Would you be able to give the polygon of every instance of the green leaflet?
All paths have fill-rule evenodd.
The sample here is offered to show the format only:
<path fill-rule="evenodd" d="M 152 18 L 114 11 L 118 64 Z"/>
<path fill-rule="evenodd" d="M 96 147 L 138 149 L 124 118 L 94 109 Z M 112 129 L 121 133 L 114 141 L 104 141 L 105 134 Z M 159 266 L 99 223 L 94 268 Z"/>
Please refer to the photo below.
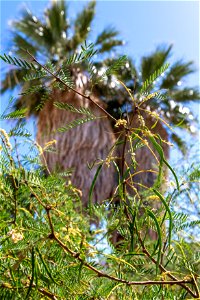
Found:
<path fill-rule="evenodd" d="M 4 56 L 0 55 L 0 58 L 5 62 L 9 64 L 17 66 L 21 68 L 29 69 L 30 70 L 35 70 L 33 71 L 37 70 L 36 66 L 32 63 L 29 62 L 25 60 L 19 59 L 21 58 L 12 57 L 9 55 L 4 54 Z"/>
<path fill-rule="evenodd" d="M 153 191 L 160 199 L 164 205 L 169 216 L 169 237 L 168 239 L 169 243 L 169 247 L 171 243 L 172 225 L 172 215 L 169 207 L 163 196 L 155 189 L 153 189 Z"/>
<path fill-rule="evenodd" d="M 92 201 L 92 195 L 95 185 L 96 181 L 101 170 L 103 166 L 103 164 L 102 164 L 100 165 L 99 165 L 96 172 L 90 188 L 89 195 L 89 207 L 91 213 Z"/>
<path fill-rule="evenodd" d="M 26 296 L 26 299 L 28 299 L 31 291 L 32 289 L 33 284 L 34 280 L 35 270 L 35 257 L 34 248 L 32 248 L 31 255 L 31 261 L 32 269 L 32 273 L 29 286 Z"/>
<path fill-rule="evenodd" d="M 177 176 L 173 169 L 169 164 L 164 157 L 164 153 L 162 147 L 158 144 L 153 136 L 149 136 L 149 138 L 154 147 L 158 153 L 160 157 L 160 167 L 162 168 L 163 163 L 169 168 L 173 175 L 174 175 L 178 191 L 180 189 L 179 184 Z M 159 175 L 160 177 L 160 173 L 161 171 L 159 167 L 159 169 Z"/>
<path fill-rule="evenodd" d="M 141 88 L 140 93 L 143 93 L 148 90 L 157 78 L 168 69 L 169 65 L 168 63 L 164 65 L 159 69 L 157 70 L 151 75 L 150 76 L 143 84 Z"/>
<path fill-rule="evenodd" d="M 59 283 L 55 281 L 55 280 L 52 275 L 51 272 L 43 258 L 43 257 L 38 248 L 36 248 L 36 250 L 38 253 L 41 261 L 48 275 L 53 282 L 57 285 L 59 285 Z"/>
<path fill-rule="evenodd" d="M 97 70 L 95 66 L 92 61 L 89 61 L 88 66 L 88 71 L 90 76 L 90 80 L 93 86 L 104 80 L 105 80 L 106 77 L 117 73 L 117 71 L 124 66 L 127 60 L 127 56 L 125 55 L 120 57 L 116 60 L 115 60 L 111 66 L 107 68 L 107 69 L 101 76 L 99 75 L 98 74 Z"/>
<path fill-rule="evenodd" d="M 94 44 L 92 43 L 91 42 L 88 46 L 85 40 L 84 45 L 81 45 L 81 52 L 79 54 L 77 53 L 72 54 L 72 55 L 65 60 L 63 65 L 65 66 L 63 67 L 74 65 L 72 64 L 77 64 L 82 62 L 86 60 L 88 60 L 94 56 L 97 52 L 97 50 L 94 50 Z"/>
<path fill-rule="evenodd" d="M 25 118 L 26 116 L 27 108 L 22 108 L 18 110 L 17 110 L 5 115 L 6 114 L 1 115 L 0 118 L 1 120 L 14 119 L 18 119 Z"/>
<path fill-rule="evenodd" d="M 73 88 L 74 87 L 74 83 L 71 76 L 70 72 L 71 71 L 66 68 L 64 68 L 60 70 L 57 76 L 62 82 L 70 88 Z"/>
<path fill-rule="evenodd" d="M 127 60 L 127 56 L 125 55 L 122 56 L 118 58 L 120 59 L 118 59 L 113 63 L 111 67 L 110 67 L 106 70 L 105 75 L 108 76 L 117 72 L 120 68 L 124 66 Z"/>
<path fill-rule="evenodd" d="M 33 80 L 42 78 L 47 76 L 46 71 L 43 69 L 41 70 L 33 72 L 35 73 L 27 74 L 23 77 L 24 81 L 31 81 Z"/>
<path fill-rule="evenodd" d="M 156 217 L 154 213 L 148 209 L 147 208 L 147 212 L 150 218 L 152 218 L 156 226 L 158 236 L 158 240 L 155 248 L 152 255 L 152 257 L 158 248 L 158 253 L 156 265 L 156 274 L 158 274 L 159 265 L 161 256 L 162 244 L 162 236 L 161 229 L 158 222 Z"/>
<path fill-rule="evenodd" d="M 32 86 L 31 87 L 26 89 L 25 91 L 20 94 L 20 95 L 24 95 L 33 94 L 39 92 L 43 89 L 43 85 L 39 84 L 40 85 Z"/>
<path fill-rule="evenodd" d="M 82 107 L 77 108 L 75 107 L 71 104 L 66 103 L 62 102 L 54 102 L 54 106 L 60 109 L 62 109 L 67 110 L 72 112 L 81 114 L 93 117 L 95 116 L 93 114 L 88 108 Z"/>
<path fill-rule="evenodd" d="M 16 126 L 11 129 L 8 134 L 11 138 L 11 136 L 26 137 L 26 138 L 31 137 L 31 133 L 25 128 L 26 123 L 23 121 L 21 120 L 17 122 Z"/>
<path fill-rule="evenodd" d="M 92 116 L 92 117 L 83 118 L 81 119 L 77 119 L 71 122 L 65 126 L 61 127 L 56 130 L 59 132 L 65 132 L 76 127 L 80 125 L 96 119 L 99 117 Z"/>

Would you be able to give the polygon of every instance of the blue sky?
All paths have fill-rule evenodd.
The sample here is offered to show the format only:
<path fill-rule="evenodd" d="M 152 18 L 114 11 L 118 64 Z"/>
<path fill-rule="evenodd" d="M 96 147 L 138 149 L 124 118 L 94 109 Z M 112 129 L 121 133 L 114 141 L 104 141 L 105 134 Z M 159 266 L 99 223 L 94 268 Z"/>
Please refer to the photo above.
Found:
<path fill-rule="evenodd" d="M 132 56 L 138 65 L 141 56 L 155 50 L 156 46 L 163 44 L 169 44 L 173 43 L 173 55 L 170 60 L 172 62 L 177 59 L 183 59 L 187 61 L 193 60 L 198 71 L 187 78 L 183 84 L 188 85 L 195 86 L 199 85 L 199 3 L 196 1 L 97 1 L 96 14 L 96 19 L 94 23 L 91 39 L 97 35 L 102 29 L 109 25 L 113 26 L 120 31 L 122 37 L 126 42 L 121 52 Z M 1 36 L 1 52 L 9 52 L 9 42 L 10 38 L 9 29 L 9 25 L 10 21 L 20 17 L 20 10 L 24 7 L 30 8 L 37 16 L 41 15 L 45 7 L 50 4 L 50 1 L 1 1 L 1 10 L 0 14 L 1 18 L 1 26 L 0 30 Z M 69 17 L 75 18 L 78 11 L 80 11 L 87 1 L 75 1 L 69 1 Z M 9 95 L 7 94 L 1 98 L 1 107 L 4 108 Z M 195 106 L 196 116 L 198 113 L 198 106 Z M 6 129 L 8 125 L 4 123 Z"/>

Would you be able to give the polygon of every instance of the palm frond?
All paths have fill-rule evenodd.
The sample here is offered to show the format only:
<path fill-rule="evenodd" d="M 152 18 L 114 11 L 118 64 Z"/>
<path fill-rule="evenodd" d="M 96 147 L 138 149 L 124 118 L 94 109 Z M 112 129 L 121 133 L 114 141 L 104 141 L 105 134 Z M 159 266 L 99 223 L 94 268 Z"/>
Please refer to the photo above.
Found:
<path fill-rule="evenodd" d="M 35 55 L 38 50 L 38 46 L 37 45 L 33 45 L 27 38 L 23 37 L 20 33 L 16 32 L 15 32 L 13 37 L 13 41 L 15 48 L 15 53 L 18 57 L 27 58 L 27 55 L 23 49 L 27 50 L 33 55 Z"/>
<path fill-rule="evenodd" d="M 28 10 L 29 11 L 25 10 L 22 14 L 22 18 L 18 21 L 13 22 L 12 27 L 16 30 L 30 39 L 31 43 L 34 42 L 36 45 L 40 47 L 45 45 L 45 46 L 49 48 L 49 46 L 53 45 L 53 39 L 50 30 L 46 27 L 44 23 L 42 22 Z"/>
<path fill-rule="evenodd" d="M 66 14 L 67 8 L 66 3 L 64 0 L 60 0 L 60 1 L 53 2 L 53 4 L 46 12 L 47 21 L 47 25 L 52 35 L 53 40 L 56 41 L 62 39 L 63 35 L 63 33 L 65 33 L 68 27 L 68 26 L 66 18 Z"/>
<path fill-rule="evenodd" d="M 23 82 L 24 82 L 23 77 L 27 75 L 26 69 L 18 69 L 14 68 L 12 69 L 11 69 L 7 72 L 5 77 L 1 83 L 1 93 L 3 93 L 7 91 L 8 90 L 12 90 L 17 86 Z"/>
<path fill-rule="evenodd" d="M 184 89 L 173 91 L 171 96 L 174 101 L 179 102 L 187 102 L 191 101 L 198 100 L 200 99 L 199 89 L 197 88 L 184 88 Z"/>
<path fill-rule="evenodd" d="M 161 86 L 162 89 L 178 89 L 180 83 L 181 86 L 181 81 L 183 78 L 184 77 L 194 72 L 195 71 L 194 67 L 193 62 L 187 62 L 185 63 L 180 60 L 180 61 L 175 62 L 170 68 L 169 71 L 166 76 L 163 80 Z"/>
<path fill-rule="evenodd" d="M 142 81 L 144 82 L 147 78 L 149 78 L 151 74 L 152 74 L 157 70 L 159 69 L 165 64 L 171 53 L 172 45 L 171 45 L 167 47 L 165 46 L 160 46 L 151 54 L 147 56 L 142 57 L 141 64 Z"/>
<path fill-rule="evenodd" d="M 119 46 L 123 45 L 123 41 L 121 40 L 116 40 L 118 39 L 112 40 L 111 38 L 111 40 L 103 42 L 100 47 L 99 49 L 99 53 L 103 53 L 108 52 L 112 50 L 117 46 Z"/>
<path fill-rule="evenodd" d="M 175 141 L 175 143 L 181 151 L 184 156 L 187 152 L 187 146 L 186 142 L 182 139 L 180 139 L 182 138 L 175 133 L 172 133 L 171 138 L 174 143 Z"/>
<path fill-rule="evenodd" d="M 184 89 L 172 91 L 172 93 L 169 92 L 170 95 L 173 100 L 177 102 L 186 102 L 198 100 L 200 99 L 199 89 L 197 88 L 182 88 Z"/>
<path fill-rule="evenodd" d="M 115 37 L 120 33 L 112 27 L 108 27 L 104 29 L 97 37 L 95 44 L 99 44 L 104 43 L 108 40 L 109 40 Z"/>
<path fill-rule="evenodd" d="M 94 17 L 95 11 L 96 2 L 94 1 L 92 1 L 87 4 L 87 5 L 78 15 L 75 21 L 74 27 L 74 36 L 72 40 L 73 48 L 75 48 L 85 40 L 86 40 L 87 37 L 90 31 L 90 29 L 91 23 Z"/>

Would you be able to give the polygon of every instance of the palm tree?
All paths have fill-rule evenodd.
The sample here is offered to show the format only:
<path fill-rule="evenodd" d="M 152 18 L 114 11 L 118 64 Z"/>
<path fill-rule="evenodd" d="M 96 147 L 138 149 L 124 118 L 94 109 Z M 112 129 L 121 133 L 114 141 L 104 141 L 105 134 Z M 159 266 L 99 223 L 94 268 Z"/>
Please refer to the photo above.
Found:
<path fill-rule="evenodd" d="M 62 170 L 71 167 L 76 170 L 72 178 L 72 183 L 83 191 L 83 204 L 87 203 L 89 189 L 96 171 L 96 167 L 89 170 L 86 163 L 92 163 L 97 159 L 104 160 L 117 137 L 117 131 L 108 119 L 103 121 L 98 120 L 84 125 L 65 134 L 53 133 L 56 128 L 77 118 L 77 114 L 59 110 L 52 103 L 56 101 L 68 102 L 77 107 L 82 106 L 91 108 L 98 116 L 101 112 L 91 103 L 68 91 L 61 92 L 55 89 L 53 93 L 49 96 L 46 90 L 47 95 L 50 99 L 47 103 L 39 91 L 30 95 L 20 95 L 15 104 L 16 108 L 27 107 L 27 115 L 35 115 L 38 119 L 38 127 L 37 140 L 42 145 L 53 139 L 57 139 L 57 154 L 45 153 L 48 166 L 52 171 L 57 165 Z M 65 1 L 54 1 L 44 14 L 43 18 L 39 19 L 29 11 L 24 12 L 22 19 L 13 23 L 14 32 L 13 37 L 14 46 L 13 50 L 16 55 L 27 58 L 22 48 L 27 50 L 44 63 L 51 62 L 60 67 L 70 55 L 79 51 L 81 45 L 89 36 L 95 13 L 95 1 L 89 2 L 83 10 L 77 16 L 74 22 L 67 19 L 67 6 Z M 143 111 L 142 115 L 147 125 L 151 127 L 155 123 L 155 119 L 148 111 L 157 112 L 171 125 L 180 125 L 180 128 L 187 128 L 190 132 L 193 115 L 183 104 L 200 98 L 196 88 L 186 88 L 182 89 L 180 84 L 183 78 L 194 71 L 192 62 L 186 62 L 178 61 L 173 64 L 165 75 L 153 86 L 163 91 L 162 101 L 154 97 L 140 107 Z M 172 46 L 157 48 L 155 52 L 148 56 L 141 59 L 141 66 L 138 71 L 130 58 L 119 72 L 118 78 L 125 83 L 128 88 L 134 92 L 134 96 L 140 104 L 141 98 L 139 90 L 146 79 L 166 62 L 171 54 Z M 93 89 L 93 93 L 97 102 L 104 106 L 106 110 L 118 119 L 123 114 L 132 114 L 135 108 L 123 86 L 116 85 L 116 76 L 108 75 L 107 80 L 97 84 Z M 109 58 L 108 54 L 124 43 L 118 37 L 118 32 L 112 28 L 107 28 L 97 36 L 94 44 L 99 53 L 103 55 L 104 61 L 94 61 L 94 67 L 100 73 L 116 61 L 116 59 Z M 108 168 L 104 166 L 95 186 L 93 201 L 97 202 L 110 196 L 115 186 L 115 176 L 113 167 Z M 30 82 L 23 83 L 24 71 L 16 68 L 8 71 L 2 83 L 2 93 L 20 84 L 22 92 L 32 87 Z M 71 71 L 78 90 L 85 90 L 87 86 L 87 77 L 84 63 L 72 67 Z M 173 139 L 184 151 L 184 143 L 176 133 L 170 134 L 165 126 L 159 122 L 153 130 L 161 135 L 164 140 Z M 150 157 L 146 147 L 142 147 L 136 153 L 137 159 L 141 162 L 139 168 L 146 170 L 151 168 L 154 162 Z M 153 184 L 155 176 L 149 174 L 147 175 L 138 176 L 137 180 L 149 186 Z M 167 143 L 163 149 L 167 157 L 169 151 Z M 134 117 L 133 127 L 139 126 Z M 40 83 L 38 78 L 34 84 Z M 36 107 L 43 107 L 38 111 Z M 153 89 L 151 84 L 149 90 Z"/>

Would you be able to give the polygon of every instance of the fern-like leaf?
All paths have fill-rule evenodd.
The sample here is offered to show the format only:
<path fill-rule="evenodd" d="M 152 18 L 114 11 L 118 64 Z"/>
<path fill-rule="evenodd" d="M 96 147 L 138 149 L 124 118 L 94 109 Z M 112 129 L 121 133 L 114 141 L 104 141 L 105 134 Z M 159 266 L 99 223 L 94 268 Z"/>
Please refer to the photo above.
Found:
<path fill-rule="evenodd" d="M 85 41 L 84 45 L 81 46 L 81 52 L 79 53 L 75 53 L 65 60 L 64 65 L 65 66 L 71 66 L 73 64 L 77 64 L 90 59 L 96 54 L 98 50 L 94 50 L 94 44 L 92 43 L 88 45 L 87 44 Z"/>
<path fill-rule="evenodd" d="M 29 81 L 37 79 L 40 79 L 47 76 L 46 71 L 44 70 L 39 70 L 41 71 L 37 71 L 33 73 L 29 74 L 27 74 L 23 77 L 24 81 Z"/>
<path fill-rule="evenodd" d="M 127 56 L 125 55 L 123 55 L 112 64 L 111 67 L 108 68 L 105 73 L 106 76 L 113 75 L 111 74 L 116 74 L 116 73 L 120 68 L 124 66 L 127 60 Z"/>
<path fill-rule="evenodd" d="M 37 70 L 36 66 L 32 63 L 29 62 L 25 60 L 19 59 L 21 58 L 12 57 L 9 55 L 4 54 L 4 56 L 0 55 L 0 58 L 5 62 L 9 64 L 17 66 L 21 68 L 32 70 Z"/>
<path fill-rule="evenodd" d="M 75 107 L 71 104 L 69 104 L 61 102 L 55 102 L 54 105 L 55 106 L 60 109 L 62 109 L 76 113 L 82 114 L 85 115 L 92 117 L 95 117 L 89 109 L 84 107 L 77 108 Z"/>
<path fill-rule="evenodd" d="M 1 115 L 0 118 L 2 120 L 14 119 L 18 119 L 25 118 L 26 116 L 27 108 L 24 108 L 11 112 L 10 113 Z"/>
<path fill-rule="evenodd" d="M 74 83 L 71 77 L 70 71 L 66 68 L 64 70 L 62 69 L 57 76 L 57 77 L 69 87 L 73 88 L 74 87 Z"/>
<path fill-rule="evenodd" d="M 168 63 L 164 65 L 160 68 L 161 69 L 156 70 L 143 84 L 141 88 L 140 93 L 143 93 L 149 89 L 157 78 L 160 76 L 168 69 L 169 65 Z"/>
<path fill-rule="evenodd" d="M 77 119 L 71 122 L 65 126 L 61 127 L 56 130 L 59 132 L 65 132 L 78 126 L 93 120 L 97 119 L 97 117 L 93 116 L 85 118 Z"/>
<path fill-rule="evenodd" d="M 40 83 L 40 85 L 33 86 L 27 89 L 23 92 L 19 95 L 26 95 L 35 93 L 40 91 L 44 88 L 43 87 Z"/>
<path fill-rule="evenodd" d="M 124 66 L 127 60 L 127 56 L 125 55 L 113 62 L 113 64 L 109 67 L 108 67 L 104 73 L 100 76 L 98 74 L 96 68 L 93 63 L 93 62 L 89 60 L 88 67 L 88 71 L 90 76 L 90 80 L 92 83 L 92 85 L 98 84 L 100 82 L 106 79 L 108 76 L 116 74 L 119 70 L 120 68 Z"/>

